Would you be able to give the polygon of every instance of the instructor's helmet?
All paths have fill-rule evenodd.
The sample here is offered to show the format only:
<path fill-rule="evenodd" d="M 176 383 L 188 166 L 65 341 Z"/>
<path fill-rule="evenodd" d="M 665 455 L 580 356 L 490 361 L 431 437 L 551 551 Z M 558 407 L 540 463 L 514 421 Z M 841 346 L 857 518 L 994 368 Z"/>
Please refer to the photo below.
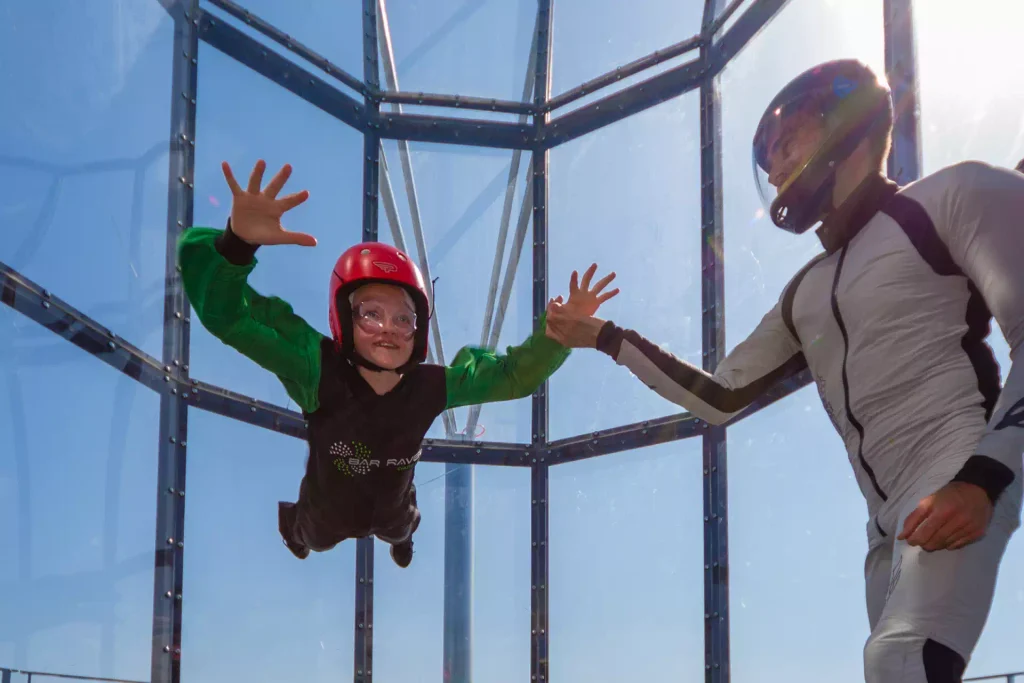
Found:
<path fill-rule="evenodd" d="M 867 66 L 858 60 L 844 59 L 822 63 L 797 76 L 774 97 L 762 115 L 753 139 L 753 172 L 762 203 L 776 226 L 799 235 L 818 223 L 831 208 L 836 166 L 850 156 L 864 139 L 874 139 L 882 148 L 892 131 L 893 107 L 889 86 Z M 772 172 L 770 165 L 773 155 L 781 152 L 785 159 L 785 148 L 802 127 L 818 125 L 821 129 L 820 142 L 816 149 Z"/>
<path fill-rule="evenodd" d="M 412 353 L 408 362 L 395 370 L 403 373 L 427 358 L 429 318 L 430 314 L 428 290 L 421 272 L 408 255 L 393 246 L 377 242 L 365 242 L 354 246 L 343 253 L 337 261 L 330 279 L 330 305 L 329 320 L 333 338 L 343 355 L 364 366 L 377 370 L 382 369 L 356 353 L 353 342 L 353 312 L 349 297 L 359 287 L 373 283 L 380 283 L 400 286 L 408 292 L 414 303 L 417 318 Z"/>

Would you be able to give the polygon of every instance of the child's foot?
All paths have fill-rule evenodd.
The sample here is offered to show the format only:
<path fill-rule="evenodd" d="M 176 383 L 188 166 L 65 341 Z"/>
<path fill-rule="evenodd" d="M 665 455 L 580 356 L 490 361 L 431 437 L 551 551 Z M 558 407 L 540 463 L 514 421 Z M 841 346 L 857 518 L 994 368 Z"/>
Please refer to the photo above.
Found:
<path fill-rule="evenodd" d="M 295 526 L 297 511 L 295 505 L 291 503 L 279 502 L 279 531 L 286 546 L 298 559 L 303 560 L 307 558 L 310 553 L 310 549 L 294 540 L 293 533 Z"/>
<path fill-rule="evenodd" d="M 412 537 L 418 529 L 421 521 L 421 514 L 419 510 L 415 509 L 415 515 L 411 525 L 408 537 L 406 540 L 391 545 L 390 554 L 393 560 L 399 567 L 404 568 L 408 567 L 412 561 L 413 553 L 413 544 Z"/>
<path fill-rule="evenodd" d="M 390 554 L 394 562 L 401 568 L 407 568 L 411 563 L 413 555 L 413 540 L 408 540 L 390 547 Z"/>

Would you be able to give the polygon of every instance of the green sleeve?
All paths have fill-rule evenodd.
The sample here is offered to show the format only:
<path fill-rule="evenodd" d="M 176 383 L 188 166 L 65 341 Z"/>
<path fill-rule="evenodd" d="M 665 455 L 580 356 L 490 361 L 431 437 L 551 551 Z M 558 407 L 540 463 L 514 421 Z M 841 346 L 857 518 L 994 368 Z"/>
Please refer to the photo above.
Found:
<path fill-rule="evenodd" d="M 456 355 L 450 366 L 446 366 L 447 408 L 524 398 L 534 393 L 564 362 L 571 351 L 545 335 L 546 317 L 542 316 L 537 330 L 520 345 L 509 347 L 505 355 L 477 347 L 463 347 Z"/>
<path fill-rule="evenodd" d="M 321 364 L 320 343 L 323 336 L 293 312 L 292 306 L 279 298 L 262 296 L 247 284 L 247 277 L 257 263 L 251 247 L 246 254 L 244 246 L 240 251 L 236 246 L 230 262 L 218 245 L 229 244 L 224 231 L 194 226 L 182 233 L 177 245 L 177 256 L 185 291 L 197 317 L 210 333 L 224 343 L 240 352 L 278 377 L 293 400 L 306 412 L 314 412 L 318 407 L 318 390 Z M 235 244 L 243 244 L 234 235 Z"/>

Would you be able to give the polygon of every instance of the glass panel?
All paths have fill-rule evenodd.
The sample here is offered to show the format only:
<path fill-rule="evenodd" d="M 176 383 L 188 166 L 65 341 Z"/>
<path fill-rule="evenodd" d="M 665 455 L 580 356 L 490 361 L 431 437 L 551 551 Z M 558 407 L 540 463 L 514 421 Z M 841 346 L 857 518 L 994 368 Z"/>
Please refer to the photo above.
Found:
<path fill-rule="evenodd" d="M 704 2 L 691 0 L 687 2 L 657 2 L 650 0 L 642 2 L 626 3 L 615 0 L 559 0 L 555 5 L 553 44 L 554 66 L 552 76 L 552 93 L 556 95 L 569 90 L 587 81 L 656 51 L 687 39 L 700 33 Z"/>
<path fill-rule="evenodd" d="M 733 6 L 740 10 L 739 14 L 748 7 L 746 7 L 752 0 L 712 0 L 716 2 L 716 17 L 719 17 L 727 11 L 736 12 Z"/>
<path fill-rule="evenodd" d="M 1013 168 L 1024 158 L 1024 74 L 997 66 L 1016 62 L 1020 58 L 1014 29 L 1024 18 L 1024 8 L 1010 0 L 990 0 L 970 8 L 941 3 L 919 3 L 914 6 L 916 26 L 921 112 L 922 173 L 927 174 L 966 159 L 975 159 Z M 1024 605 L 1024 547 L 1017 535 L 1010 543 L 1001 566 L 993 605 L 984 631 L 969 664 L 966 676 L 983 676 L 1024 670 L 1024 662 L 1017 646 L 1024 623 L 1021 610 Z M 1011 366 L 1008 344 L 996 323 L 988 340 L 995 352 L 1005 380 Z M 963 86 L 970 83 L 969 93 Z"/>
<path fill-rule="evenodd" d="M 923 167 L 924 174 L 966 159 L 975 159 L 1013 168 L 1024 158 L 1024 72 L 1000 66 L 1019 62 L 1019 41 L 1012 30 L 1024 20 L 1024 6 L 1013 0 L 988 0 L 970 6 L 951 3 L 919 3 L 914 6 L 916 25 Z"/>
<path fill-rule="evenodd" d="M 549 224 L 549 295 L 567 295 L 572 270 L 582 273 L 595 261 L 600 274 L 617 273 L 615 284 L 622 292 L 599 309 L 597 316 L 636 330 L 686 361 L 701 365 L 701 297 L 699 124 L 699 93 L 692 92 L 551 150 L 550 157 Z M 577 351 L 551 380 L 550 439 L 557 439 L 685 411 L 679 406 L 660 397 L 605 355 L 587 350 Z M 582 391 L 588 398 L 584 404 L 578 401 Z"/>
<path fill-rule="evenodd" d="M 473 521 L 474 529 L 473 644 L 474 680 L 503 683 L 529 680 L 531 612 L 531 471 L 525 468 L 491 467 L 475 467 L 475 503 Z"/>
<path fill-rule="evenodd" d="M 128 3 L 5 3 L 0 40 L 0 63 L 19 67 L 3 69 L 0 81 L 6 100 L 19 105 L 0 108 L 0 212 L 4 222 L 0 259 L 153 356 L 161 357 L 167 209 L 168 160 L 173 24 L 167 12 L 156 2 Z"/>
<path fill-rule="evenodd" d="M 445 464 L 420 462 L 416 467 L 417 502 L 421 513 L 421 523 L 414 537 L 414 557 L 411 565 L 404 569 L 397 566 L 389 556 L 390 546 L 376 539 L 374 546 L 374 678 L 384 681 L 414 681 L 425 683 L 442 681 L 443 653 L 445 498 Z"/>
<path fill-rule="evenodd" d="M 632 75 L 620 78 L 610 85 L 593 90 L 588 90 L 588 94 L 564 103 L 560 101 L 555 102 L 550 125 L 556 126 L 560 125 L 558 119 L 576 110 L 585 108 L 589 105 L 659 75 L 699 60 L 699 50 L 695 49 L 666 60 Z"/>
<path fill-rule="evenodd" d="M 293 173 L 282 194 L 309 189 L 310 199 L 284 216 L 283 223 L 287 229 L 313 234 L 320 243 L 314 248 L 292 246 L 262 247 L 257 254 L 259 264 L 248 281 L 259 293 L 282 297 L 313 327 L 328 335 L 328 289 L 331 270 L 342 251 L 361 239 L 363 135 L 204 44 L 200 49 L 195 182 L 195 225 L 223 228 L 231 210 L 231 194 L 222 174 L 221 161 L 228 161 L 243 188 L 257 159 L 266 160 L 265 184 L 286 163 L 293 165 Z M 212 336 L 194 315 L 191 338 L 191 376 L 258 399 L 297 409 L 276 377 Z"/>
<path fill-rule="evenodd" d="M 865 504 L 850 470 L 843 445 L 825 415 L 813 386 L 807 387 L 728 429 L 731 662 L 733 681 L 786 680 L 796 682 L 830 680 L 839 683 L 863 682 L 863 645 L 869 633 L 864 596 Z M 822 624 L 821 628 L 808 629 L 807 624 Z"/>
<path fill-rule="evenodd" d="M 431 2 L 388 3 L 388 20 L 399 89 L 404 91 L 443 93 L 521 101 L 536 23 L 537 0 L 486 0 L 482 2 L 466 2 L 462 0 L 435 0 Z M 388 82 L 382 60 L 381 85 L 386 88 Z M 386 42 L 381 34 L 382 49 Z"/>
<path fill-rule="evenodd" d="M 355 541 L 343 543 L 327 553 L 313 553 L 304 561 L 297 560 L 284 545 L 278 530 L 277 502 L 296 500 L 308 450 L 303 441 L 198 410 L 189 410 L 189 450 L 182 639 L 182 680 L 203 682 L 229 679 L 331 681 L 353 670 L 355 559 Z"/>
<path fill-rule="evenodd" d="M 445 363 L 451 363 L 461 346 L 480 346 L 497 246 L 515 153 L 510 151 L 424 143 L 409 143 L 409 156 L 431 277 L 435 279 L 436 318 L 441 330 Z M 502 354 L 510 346 L 522 344 L 532 331 L 532 228 L 528 223 L 496 348 Z M 525 399 L 487 404 L 480 411 L 474 438 L 487 441 L 530 442 L 531 400 Z M 406 176 L 396 140 L 385 140 L 383 154 L 406 249 L 417 259 L 419 254 L 411 210 Z M 514 244 L 532 155 L 523 152 L 519 158 L 494 306 L 496 312 Z M 396 241 L 385 205 L 385 170 L 382 164 L 379 217 L 379 240 L 395 245 Z M 465 430 L 470 410 L 466 407 L 454 410 L 459 431 Z M 446 437 L 441 419 L 436 421 L 429 435 L 436 438 Z"/>
<path fill-rule="evenodd" d="M 650 681 L 696 680 L 703 675 L 704 597 L 702 491 L 703 485 L 701 439 L 689 439 L 630 452 L 603 456 L 553 467 L 550 476 L 550 680 L 597 681 L 625 680 Z"/>
<path fill-rule="evenodd" d="M 807 387 L 728 430 L 729 445 L 731 660 L 733 680 L 741 682 L 777 677 L 796 683 L 823 679 L 854 683 L 863 679 L 862 648 L 869 630 L 864 602 L 865 503 L 854 481 L 845 451 L 813 388 Z M 761 206 L 751 172 L 751 142 L 756 123 L 767 103 L 784 84 L 811 65 L 838 57 L 858 57 L 884 73 L 882 11 L 872 3 L 824 3 L 800 0 L 790 3 L 726 69 L 721 77 L 722 97 L 727 347 L 730 351 L 751 332 L 765 313 L 776 303 L 787 281 L 822 247 L 814 233 L 798 238 L 774 227 Z M 812 562 L 793 562 L 793 558 L 807 557 L 810 541 L 815 545 Z M 828 628 L 806 630 L 807 623 L 828 623 Z M 829 596 L 827 600 L 793 598 L 797 596 Z M 802 634 L 798 641 L 788 636 L 797 630 Z"/>
<path fill-rule="evenodd" d="M 719 21 L 724 14 L 728 11 L 728 15 L 715 35 L 715 40 L 721 39 L 744 13 L 753 5 L 756 0 L 718 0 L 718 10 L 716 17 Z"/>
<path fill-rule="evenodd" d="M 0 548 L 4 548 L 0 567 L 0 657 L 2 665 L 23 670 L 133 680 L 150 680 L 157 459 L 159 396 L 5 306 L 0 309 Z"/>
<path fill-rule="evenodd" d="M 471 536 L 473 563 L 472 612 L 472 658 L 474 679 L 501 682 L 522 680 L 529 673 L 530 603 L 530 471 L 524 468 L 474 467 L 474 499 Z M 374 648 L 374 675 L 381 680 L 443 681 L 443 645 L 446 465 L 421 462 L 416 471 L 417 498 L 424 519 L 415 536 L 415 555 L 412 566 L 404 570 L 397 567 L 389 557 L 389 546 L 379 541 L 375 543 Z"/>
<path fill-rule="evenodd" d="M 342 2 L 319 0 L 295 0 L 285 3 L 274 0 L 239 0 L 238 4 L 259 18 L 292 37 L 310 49 L 362 81 L 364 76 L 363 55 L 363 23 L 362 2 L 358 0 L 346 0 Z M 219 14 L 214 5 L 203 0 L 202 6 Z M 269 42 L 268 38 L 262 37 L 260 41 Z"/>

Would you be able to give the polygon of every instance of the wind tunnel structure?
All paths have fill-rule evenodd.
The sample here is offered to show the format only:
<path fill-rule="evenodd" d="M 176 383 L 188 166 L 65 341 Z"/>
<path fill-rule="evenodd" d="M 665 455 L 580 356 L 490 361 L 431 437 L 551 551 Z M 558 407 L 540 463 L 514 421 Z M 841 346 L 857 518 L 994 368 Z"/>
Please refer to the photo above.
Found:
<path fill-rule="evenodd" d="M 525 338 L 553 295 L 565 294 L 570 272 L 596 261 L 624 290 L 606 310 L 710 372 L 751 327 L 816 245 L 771 234 L 750 182 L 750 122 L 782 83 L 814 62 L 853 54 L 876 64 L 892 84 L 898 117 L 889 175 L 906 184 L 970 147 L 926 142 L 912 0 L 849 4 L 791 0 L 705 0 L 671 8 L 528 0 L 425 3 L 307 0 L 287 6 L 267 0 L 123 0 L 104 5 L 12 3 L 4 29 L 11 101 L 0 146 L 1 337 L 0 544 L 8 553 L 0 578 L 0 672 L 2 683 L 52 677 L 176 683 L 228 678 L 381 681 L 731 680 L 812 678 L 840 652 L 850 682 L 861 674 L 860 537 L 810 547 L 831 525 L 803 518 L 834 501 L 839 525 L 857 530 L 862 512 L 826 418 L 803 416 L 818 403 L 806 374 L 781 385 L 725 426 L 711 426 L 658 397 L 608 359 L 580 351 L 530 400 L 447 411 L 429 433 L 416 473 L 424 517 L 412 567 L 399 571 L 373 539 L 360 539 L 298 565 L 276 536 L 276 501 L 295 498 L 305 452 L 306 423 L 275 379 L 211 337 L 192 316 L 175 263 L 175 240 L 190 225 L 222 226 L 231 205 L 218 164 L 224 158 L 242 175 L 259 158 L 296 168 L 287 190 L 312 189 L 286 227 L 318 235 L 316 250 L 261 250 L 253 286 L 286 299 L 317 328 L 326 328 L 327 275 L 338 252 L 360 240 L 382 240 L 412 253 L 438 293 L 428 360 L 444 364 L 464 344 L 501 348 Z M 812 595 L 842 595 L 850 623 L 802 636 L 820 657 L 773 636 L 826 613 Z M 1013 615 L 997 606 L 989 631 L 1013 633 Z M 788 454 L 770 467 L 747 464 L 752 451 Z M 1007 611 L 1024 584 L 1011 576 L 1000 589 Z M 949 133 L 952 110 L 935 115 L 936 139 Z M 787 508 L 759 486 L 807 499 Z M 790 575 L 825 576 L 804 594 Z M 793 481 L 800 473 L 826 483 L 809 492 Z M 986 126 L 1013 130 L 1014 122 L 989 112 Z M 1004 648 L 980 661 L 1008 670 Z M 728 477 L 727 444 L 745 465 Z M 834 469 L 811 475 L 825 448 Z M 792 35 L 818 26 L 803 46 Z"/>

